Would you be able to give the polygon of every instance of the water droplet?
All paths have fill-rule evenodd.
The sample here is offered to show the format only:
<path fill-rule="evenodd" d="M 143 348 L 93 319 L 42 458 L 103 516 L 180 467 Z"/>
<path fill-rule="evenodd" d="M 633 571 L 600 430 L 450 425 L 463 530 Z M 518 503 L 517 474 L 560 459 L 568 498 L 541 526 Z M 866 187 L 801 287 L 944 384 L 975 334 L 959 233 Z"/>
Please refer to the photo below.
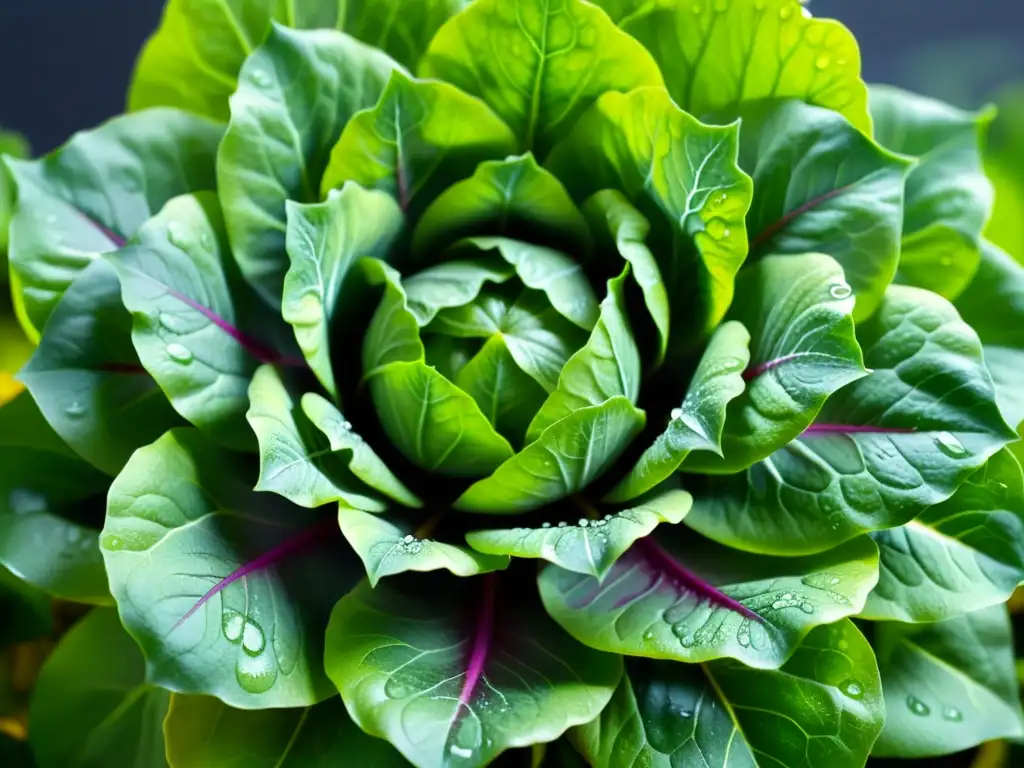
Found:
<path fill-rule="evenodd" d="M 414 542 L 406 546 L 406 550 L 408 554 L 415 555 L 419 554 L 423 550 L 423 545 L 419 542 Z"/>
<path fill-rule="evenodd" d="M 800 605 L 800 610 L 806 614 L 810 615 L 814 613 L 814 606 L 809 602 L 804 601 Z"/>
<path fill-rule="evenodd" d="M 670 414 L 672 420 L 679 420 L 683 417 L 683 412 L 682 408 L 673 408 Z"/>
<path fill-rule="evenodd" d="M 346 420 L 341 423 L 341 428 L 346 431 L 350 431 L 352 428 L 352 423 Z"/>
<path fill-rule="evenodd" d="M 449 749 L 452 756 L 464 759 L 470 759 L 473 755 L 473 750 L 457 746 L 458 745 L 451 745 Z"/>
<path fill-rule="evenodd" d="M 948 707 L 943 710 L 942 717 L 946 720 L 952 722 L 961 722 L 963 718 L 963 715 L 961 711 L 954 707 Z"/>
<path fill-rule="evenodd" d="M 725 238 L 729 238 L 731 235 L 731 229 L 727 227 L 726 227 L 723 232 L 722 237 Z"/>
<path fill-rule="evenodd" d="M 611 521 L 613 519 L 613 515 L 609 514 L 606 514 L 603 519 L 607 522 L 607 521 Z"/>
<path fill-rule="evenodd" d="M 265 647 L 265 637 L 261 627 L 250 621 L 245 624 L 242 636 L 242 646 L 244 651 L 251 656 L 257 656 L 262 653 Z"/>
<path fill-rule="evenodd" d="M 167 225 L 168 237 L 171 243 L 180 249 L 184 250 L 188 244 L 186 238 L 186 231 L 183 225 L 176 221 L 172 221 Z"/>
<path fill-rule="evenodd" d="M 649 630 L 643 635 L 644 639 L 648 641 L 652 640 L 654 637 L 654 632 Z"/>
<path fill-rule="evenodd" d="M 222 618 L 222 628 L 225 638 L 232 643 L 237 643 L 242 639 L 243 633 L 246 627 L 246 621 L 242 614 L 235 611 L 226 611 Z"/>
<path fill-rule="evenodd" d="M 166 352 L 169 357 L 176 362 L 181 364 L 186 365 L 192 362 L 193 358 L 192 352 L 181 344 L 173 343 L 166 346 Z"/>
<path fill-rule="evenodd" d="M 582 518 L 577 521 L 580 528 L 587 528 L 589 524 L 588 520 L 584 518 Z"/>
<path fill-rule="evenodd" d="M 678 716 L 684 719 L 686 719 L 692 716 L 692 712 L 687 710 L 682 710 L 682 709 L 678 711 Z"/>
<path fill-rule="evenodd" d="M 839 685 L 840 689 L 847 697 L 858 699 L 863 695 L 863 685 L 858 680 L 850 678 Z"/>
<path fill-rule="evenodd" d="M 109 551 L 118 551 L 124 548 L 124 543 L 122 539 L 113 535 L 108 535 L 103 537 L 101 544 L 103 548 Z"/>
<path fill-rule="evenodd" d="M 83 416 L 87 410 L 85 404 L 79 401 L 75 401 L 65 408 L 64 411 L 65 415 L 71 418 L 77 418 Z"/>
<path fill-rule="evenodd" d="M 177 315 L 165 312 L 159 314 L 159 323 L 165 329 L 176 334 L 182 334 L 188 332 L 189 323 L 187 318 Z"/>
<path fill-rule="evenodd" d="M 557 527 L 562 528 L 563 528 L 567 527 L 567 523 L 564 521 L 560 521 L 557 525 Z"/>
<path fill-rule="evenodd" d="M 823 70 L 828 68 L 831 62 L 831 58 L 827 55 L 821 55 L 816 59 L 815 63 L 816 69 Z"/>
<path fill-rule="evenodd" d="M 788 592 L 784 594 L 783 594 L 781 599 L 784 600 L 792 600 L 793 598 L 793 594 Z"/>
<path fill-rule="evenodd" d="M 403 542 L 407 544 L 411 543 L 415 540 L 415 536 L 414 536 L 410 534 L 408 535 L 407 535 L 403 538 Z"/>
<path fill-rule="evenodd" d="M 852 293 L 852 288 L 845 282 L 838 282 L 830 286 L 829 293 L 833 299 L 842 300 L 848 298 Z"/>
<path fill-rule="evenodd" d="M 254 70 L 251 75 L 253 83 L 259 87 L 264 88 L 271 86 L 271 78 L 264 70 Z"/>
<path fill-rule="evenodd" d="M 263 693 L 270 689 L 276 681 L 278 674 L 272 654 L 262 654 L 255 656 L 244 654 L 239 659 L 236 665 L 236 680 L 243 689 L 250 693 L 256 694 Z"/>
<path fill-rule="evenodd" d="M 541 527 L 546 529 L 551 527 L 551 523 L 549 522 L 545 522 L 543 523 L 542 523 Z"/>
<path fill-rule="evenodd" d="M 779 15 L 782 20 L 785 21 L 791 18 L 793 12 L 793 8 L 789 5 L 787 5 L 780 9 Z"/>
<path fill-rule="evenodd" d="M 722 219 L 714 218 L 706 222 L 706 232 L 714 239 L 720 239 L 726 235 L 727 228 L 725 223 Z"/>
<path fill-rule="evenodd" d="M 31 490 L 20 488 L 16 488 L 9 493 L 8 500 L 8 505 L 11 511 L 16 515 L 28 515 L 45 513 L 48 509 L 47 499 L 41 494 Z"/>
<path fill-rule="evenodd" d="M 915 696 L 909 695 L 906 700 L 907 706 L 913 714 L 920 716 L 928 716 L 931 711 L 929 706 Z"/>
<path fill-rule="evenodd" d="M 967 455 L 967 451 L 959 440 L 955 436 L 948 432 L 940 432 L 935 439 L 941 450 L 947 455 L 953 458 L 961 458 Z"/>
<path fill-rule="evenodd" d="M 681 645 L 686 648 L 692 647 L 695 643 L 695 637 L 684 624 L 677 624 L 672 627 L 672 631 L 678 638 Z"/>

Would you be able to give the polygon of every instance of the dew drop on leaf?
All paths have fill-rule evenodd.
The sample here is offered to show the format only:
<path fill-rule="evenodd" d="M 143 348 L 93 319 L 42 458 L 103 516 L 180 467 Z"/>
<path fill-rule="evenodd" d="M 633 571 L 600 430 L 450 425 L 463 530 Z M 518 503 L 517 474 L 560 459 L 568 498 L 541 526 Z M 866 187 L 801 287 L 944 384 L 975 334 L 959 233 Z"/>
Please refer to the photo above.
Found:
<path fill-rule="evenodd" d="M 549 522 L 545 522 L 540 526 L 545 529 L 546 529 L 551 527 L 551 523 Z"/>
<path fill-rule="evenodd" d="M 706 230 L 709 235 L 716 240 L 725 237 L 728 231 L 724 221 L 718 218 L 713 218 L 706 222 Z"/>
<path fill-rule="evenodd" d="M 124 545 L 124 543 L 122 539 L 116 536 L 108 535 L 103 538 L 101 543 L 103 548 L 109 551 L 118 551 L 122 549 Z"/>
<path fill-rule="evenodd" d="M 180 249 L 184 250 L 188 244 L 186 240 L 186 234 L 183 227 L 179 222 L 171 221 L 168 225 L 168 237 L 171 243 Z"/>
<path fill-rule="evenodd" d="M 967 451 L 959 440 L 955 436 L 948 432 L 941 432 L 935 437 L 936 442 L 943 453 L 953 458 L 960 458 L 967 455 Z"/>
<path fill-rule="evenodd" d="M 258 656 L 265 650 L 265 636 L 263 630 L 256 624 L 251 621 L 245 623 L 242 635 L 242 647 L 245 652 L 251 656 Z"/>
<path fill-rule="evenodd" d="M 962 712 L 954 707 L 946 707 L 943 711 L 942 715 L 945 720 L 952 722 L 961 722 L 963 718 Z"/>
<path fill-rule="evenodd" d="M 560 521 L 562 522 L 559 522 L 557 527 L 561 528 L 565 528 L 567 525 L 568 524 L 564 521 Z"/>
<path fill-rule="evenodd" d="M 235 611 L 228 611 L 224 613 L 222 620 L 222 628 L 225 637 L 229 642 L 237 644 L 242 638 L 246 625 L 246 620 L 241 614 Z"/>
<path fill-rule="evenodd" d="M 906 700 L 907 706 L 913 714 L 920 716 L 928 716 L 931 711 L 929 706 L 913 695 L 909 695 Z"/>
<path fill-rule="evenodd" d="M 173 343 L 166 346 L 166 352 L 169 358 L 180 364 L 186 365 L 192 362 L 193 358 L 192 352 L 181 344 Z"/>
<path fill-rule="evenodd" d="M 679 420 L 683 417 L 683 412 L 682 408 L 674 408 L 670 414 L 672 420 Z"/>
<path fill-rule="evenodd" d="M 414 535 L 408 534 L 403 538 L 403 542 L 407 544 L 412 543 L 415 539 Z"/>
<path fill-rule="evenodd" d="M 461 747 L 457 745 L 451 745 L 449 750 L 452 756 L 464 759 L 470 759 L 473 755 L 473 750 Z"/>
<path fill-rule="evenodd" d="M 240 657 L 236 665 L 236 680 L 243 689 L 250 693 L 257 694 L 266 692 L 273 686 L 277 678 L 277 670 L 270 654 L 261 654 L 257 656 L 252 656 L 245 654 Z"/>
<path fill-rule="evenodd" d="M 582 518 L 577 521 L 580 528 L 587 528 L 589 524 L 588 520 L 584 518 Z"/>
<path fill-rule="evenodd" d="M 825 55 L 821 55 L 816 59 L 815 64 L 816 68 L 820 70 L 824 70 L 828 68 L 831 62 L 830 56 Z"/>
<path fill-rule="evenodd" d="M 77 418 L 83 416 L 87 410 L 86 406 L 81 401 L 74 401 L 71 405 L 67 406 L 64 411 L 65 415 L 71 418 Z"/>
<path fill-rule="evenodd" d="M 863 696 L 863 685 L 856 679 L 851 678 L 839 684 L 840 690 L 847 696 L 851 698 L 858 699 Z"/>
<path fill-rule="evenodd" d="M 852 288 L 845 281 L 840 281 L 830 286 L 829 292 L 832 298 L 835 299 L 840 300 L 848 298 L 852 293 Z"/>

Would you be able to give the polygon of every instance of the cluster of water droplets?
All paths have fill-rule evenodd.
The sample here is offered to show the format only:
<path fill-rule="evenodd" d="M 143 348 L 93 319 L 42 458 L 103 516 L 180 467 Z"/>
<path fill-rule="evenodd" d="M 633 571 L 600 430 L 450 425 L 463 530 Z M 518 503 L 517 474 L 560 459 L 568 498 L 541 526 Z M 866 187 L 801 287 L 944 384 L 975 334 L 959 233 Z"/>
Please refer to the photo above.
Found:
<path fill-rule="evenodd" d="M 276 665 L 267 653 L 266 636 L 261 626 L 251 618 L 232 610 L 224 611 L 222 619 L 222 630 L 225 638 L 234 645 L 239 646 L 242 652 L 237 659 L 235 669 L 237 683 L 247 692 L 255 694 L 262 693 L 270 689 L 276 681 L 278 675 Z"/>
<path fill-rule="evenodd" d="M 421 553 L 424 547 L 424 543 L 415 536 L 411 534 L 406 534 L 397 545 L 397 552 L 404 555 L 417 555 Z"/>
<path fill-rule="evenodd" d="M 580 518 L 576 524 L 579 528 L 584 529 L 599 530 L 605 527 L 615 516 L 608 514 L 601 519 L 592 520 L 585 518 Z M 546 529 L 556 528 L 563 529 L 571 526 L 567 521 L 561 521 L 555 524 L 548 522 L 542 523 L 541 528 Z"/>
<path fill-rule="evenodd" d="M 932 713 L 932 708 L 922 700 L 913 695 L 908 695 L 906 699 L 906 704 L 911 713 L 921 717 L 929 717 Z M 947 706 L 941 709 L 941 715 L 942 719 L 948 722 L 957 723 L 963 721 L 963 713 L 955 707 Z"/>

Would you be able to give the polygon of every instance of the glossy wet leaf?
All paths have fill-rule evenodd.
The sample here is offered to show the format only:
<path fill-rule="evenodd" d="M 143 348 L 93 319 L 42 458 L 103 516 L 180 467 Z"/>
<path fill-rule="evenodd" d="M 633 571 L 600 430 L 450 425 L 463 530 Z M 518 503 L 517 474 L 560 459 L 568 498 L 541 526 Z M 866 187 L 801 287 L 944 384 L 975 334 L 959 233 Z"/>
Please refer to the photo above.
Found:
<path fill-rule="evenodd" d="M 662 88 L 642 88 L 628 94 L 608 93 L 596 101 L 544 163 L 567 187 L 575 200 L 582 201 L 600 190 L 617 189 L 646 216 L 652 227 L 650 242 L 671 304 L 680 310 L 671 316 L 671 345 L 685 348 L 703 333 L 711 331 L 721 319 L 733 298 L 733 281 L 747 253 L 745 218 L 751 199 L 751 180 L 738 168 L 738 125 L 719 127 L 705 125 L 676 106 Z"/>
<path fill-rule="evenodd" d="M 205 119 L 174 110 L 158 109 L 115 118 L 91 131 L 76 134 L 66 145 L 41 159 L 32 161 L 6 160 L 18 187 L 16 212 L 11 223 L 10 263 L 25 321 L 39 333 L 65 290 L 84 268 L 103 253 L 116 250 L 172 198 L 190 192 L 215 188 L 214 158 L 224 127 Z"/>
<path fill-rule="evenodd" d="M 664 74 L 666 85 L 676 103 L 697 117 L 716 112 L 736 112 L 743 103 L 768 98 L 795 98 L 842 113 L 857 129 L 869 134 L 872 125 L 867 108 L 867 89 L 860 77 L 860 56 L 856 40 L 847 28 L 835 21 L 810 17 L 796 0 L 669 0 L 659 3 L 636 4 L 619 0 L 598 0 L 598 4 L 609 9 L 623 30 L 641 42 L 651 52 Z"/>
<path fill-rule="evenodd" d="M 455 501 L 455 508 L 464 511 L 491 514 L 512 514 L 524 512 L 564 499 L 585 488 L 611 466 L 644 427 L 645 414 L 624 397 L 616 396 L 599 405 L 580 408 L 549 427 L 519 453 L 508 459 L 489 476 L 476 482 Z"/>
<path fill-rule="evenodd" d="M 931 507 L 902 527 L 877 532 L 872 535 L 880 549 L 880 579 L 862 614 L 873 619 L 919 622 L 937 621 L 1005 602 L 1024 579 L 1024 481 L 1019 463 L 1007 449 L 996 454 L 945 502 Z"/>
<path fill-rule="evenodd" d="M 402 211 L 386 193 L 366 190 L 355 184 L 347 184 L 339 191 L 332 191 L 324 202 L 308 204 L 287 203 L 287 254 L 292 264 L 283 279 L 282 317 L 294 328 L 296 339 L 310 367 L 330 394 L 337 395 L 336 375 L 332 367 L 332 330 L 352 316 L 351 309 L 364 285 L 362 281 L 349 279 L 355 262 L 362 257 L 386 258 L 404 223 Z"/>
<path fill-rule="evenodd" d="M 635 541 L 649 534 L 661 523 L 679 524 L 692 506 L 691 495 L 682 490 L 664 490 L 642 500 L 635 506 L 615 513 L 592 517 L 583 509 L 574 510 L 584 515 L 576 521 L 547 522 L 529 527 L 483 529 L 469 532 L 466 536 L 468 543 L 478 551 L 493 555 L 510 555 L 514 557 L 543 559 L 570 571 L 602 578 Z M 571 519 L 572 508 L 564 515 Z"/>
<path fill-rule="evenodd" d="M 992 209 L 993 191 L 983 167 L 981 144 L 995 113 L 991 109 L 975 114 L 959 110 L 932 99 L 889 87 L 874 86 L 871 92 L 870 104 L 879 143 L 887 148 L 918 160 L 906 180 L 903 231 L 898 281 L 935 291 L 948 298 L 955 298 L 969 282 L 979 264 L 981 235 Z"/>
<path fill-rule="evenodd" d="M 839 262 L 856 300 L 854 316 L 858 320 L 868 317 L 877 307 L 894 276 L 899 258 L 903 221 L 903 187 L 911 162 L 886 151 L 836 112 L 794 101 L 749 105 L 741 110 L 740 166 L 753 178 L 755 193 L 746 224 L 751 240 L 751 259 L 768 254 L 799 255 L 810 252 L 827 253 Z"/>
<path fill-rule="evenodd" d="M 661 86 L 662 80 L 658 67 L 644 48 L 613 25 L 605 14 L 583 0 L 516 0 L 512 5 L 502 0 L 478 0 L 439 29 L 419 67 L 420 75 L 445 80 L 485 101 L 513 129 L 522 150 L 534 150 L 541 158 L 597 97 L 609 91 L 628 91 L 641 86 Z"/>
<path fill-rule="evenodd" d="M 631 660 L 612 701 L 597 720 L 573 730 L 571 738 L 595 768 L 611 768 L 625 764 L 667 768 L 690 765 L 723 766 L 805 765 L 859 768 L 865 764 L 873 742 L 882 728 L 885 712 L 877 667 L 871 645 L 848 619 L 827 627 L 818 627 L 806 637 L 789 661 L 778 670 L 759 670 L 731 661 L 716 661 L 699 665 Z"/>
<path fill-rule="evenodd" d="M 91 262 L 70 286 L 54 309 L 39 345 L 19 376 L 40 408 L 48 424 L 79 456 L 111 476 L 116 475 L 138 447 L 148 444 L 181 421 L 152 377 L 143 369 L 131 340 L 132 320 L 121 301 L 121 288 L 115 269 L 104 260 Z"/>
<path fill-rule="evenodd" d="M 468 587 L 454 589 L 455 579 L 447 574 L 392 578 L 372 589 L 366 582 L 337 603 L 328 628 L 326 666 L 354 720 L 367 732 L 387 738 L 417 767 L 428 768 L 451 765 L 484 766 L 507 749 L 554 740 L 568 728 L 592 720 L 608 702 L 622 671 L 618 657 L 593 651 L 571 639 L 546 616 L 535 595 L 523 584 L 509 583 L 504 575 L 494 574 L 470 581 Z M 468 612 L 475 620 L 464 621 Z"/>
<path fill-rule="evenodd" d="M 692 663 L 728 657 L 758 669 L 776 669 L 788 660 L 810 629 L 858 613 L 878 577 L 878 550 L 869 538 L 863 537 L 821 554 L 802 558 L 781 558 L 753 555 L 736 558 L 730 550 L 677 527 L 662 527 L 636 544 L 616 562 L 603 581 L 549 565 L 539 577 L 541 595 L 548 613 L 571 635 L 594 648 L 615 653 Z M 720 598 L 709 599 L 709 588 L 737 603 L 733 607 Z"/>
<path fill-rule="evenodd" d="M 1024 732 L 1014 665 L 1012 632 L 1005 606 L 995 606 L 935 624 L 905 624 L 884 621 L 876 628 L 875 641 L 886 706 L 886 725 L 872 752 L 878 756 L 923 758 L 966 750 L 983 742 L 1000 738 L 1020 738 Z"/>
<path fill-rule="evenodd" d="M 482 257 L 449 261 L 431 266 L 403 280 L 403 286 L 407 295 L 408 307 L 421 327 L 429 325 L 442 310 L 463 307 L 474 302 L 488 283 L 503 284 L 515 274 L 513 268 L 493 253 Z"/>
<path fill-rule="evenodd" d="M 581 409 L 604 404 L 614 398 L 624 398 L 635 405 L 639 396 L 641 379 L 641 359 L 628 317 L 624 287 L 629 272 L 609 281 L 607 295 L 601 305 L 600 317 L 587 343 L 566 362 L 559 375 L 558 385 L 529 425 L 527 438 L 532 441 L 537 440 L 546 429 Z"/>
<path fill-rule="evenodd" d="M 134 111 L 153 106 L 175 106 L 225 122 L 229 119 L 228 99 L 237 89 L 239 72 L 245 60 L 267 37 L 273 20 L 293 28 L 308 29 L 342 27 L 345 6 L 333 3 L 271 2 L 264 0 L 168 0 L 160 25 L 144 46 L 136 65 L 129 92 L 129 109 Z"/>
<path fill-rule="evenodd" d="M 233 706 L 247 708 L 307 706 L 328 697 L 332 689 L 322 672 L 323 634 L 329 609 L 354 580 L 352 563 L 344 553 L 333 517 L 287 505 L 275 495 L 250 491 L 255 479 L 240 456 L 218 448 L 194 429 L 173 430 L 136 453 L 111 488 L 101 546 L 112 589 L 122 620 L 146 656 L 147 679 L 153 684 L 187 693 L 214 695 Z M 177 479 L 171 486 L 163 480 L 170 475 Z"/>
<path fill-rule="evenodd" d="M 729 403 L 741 394 L 746 386 L 742 376 L 750 361 L 750 335 L 742 323 L 731 321 L 720 326 L 712 337 L 691 380 L 681 405 L 671 411 L 669 425 L 644 452 L 630 471 L 605 498 L 609 502 L 621 502 L 635 498 L 655 487 L 677 470 L 692 451 L 708 451 L 721 455 L 721 442 Z"/>
<path fill-rule="evenodd" d="M 335 697 L 311 707 L 280 709 L 242 710 L 228 706 L 214 698 L 174 694 L 164 725 L 170 768 L 334 768 L 349 761 L 375 768 L 404 768 L 407 764 L 396 751 L 384 741 L 367 736 L 351 721 L 340 699 Z"/>
<path fill-rule="evenodd" d="M 249 449 L 253 436 L 245 422 L 249 381 L 259 362 L 277 362 L 277 356 L 238 328 L 240 312 L 232 279 L 230 256 L 217 199 L 208 193 L 175 198 L 141 229 L 130 245 L 108 258 L 120 278 L 123 304 L 132 314 L 132 340 L 144 368 L 153 377 L 180 415 L 231 448 Z"/>
<path fill-rule="evenodd" d="M 110 479 L 77 457 L 52 430 L 27 392 L 0 408 L 0 564 L 31 585 L 61 599 L 94 604 L 110 603 L 110 594 L 98 544 L 99 528 L 103 519 L 104 495 Z"/>
<path fill-rule="evenodd" d="M 893 285 L 875 315 L 857 328 L 866 366 L 874 372 L 831 396 L 813 424 L 800 438 L 740 475 L 712 479 L 687 519 L 687 524 L 715 539 L 748 551 L 793 554 L 822 551 L 863 532 L 902 525 L 930 506 L 946 500 L 985 460 L 1017 436 L 1004 423 L 997 408 L 992 383 L 983 363 L 981 342 L 948 302 L 938 296 L 919 289 Z"/>
<path fill-rule="evenodd" d="M 510 560 L 507 554 L 484 554 L 461 544 L 444 542 L 432 537 L 427 529 L 432 525 L 421 511 L 412 513 L 393 510 L 391 514 L 377 515 L 343 505 L 339 511 L 338 520 L 342 533 L 361 559 L 370 585 L 375 588 L 381 578 L 411 571 L 424 572 L 444 570 L 461 577 L 470 577 L 507 568 Z"/>
<path fill-rule="evenodd" d="M 169 692 L 147 681 L 145 664 L 134 641 L 123 629 L 113 609 L 96 609 L 74 626 L 63 638 L 43 667 L 35 687 L 29 716 L 32 723 L 30 745 L 40 768 L 128 768 L 135 766 L 158 768 L 166 765 L 162 724 L 170 698 Z"/>
<path fill-rule="evenodd" d="M 307 203 L 319 201 L 320 182 L 336 138 L 353 115 L 376 102 L 397 63 L 381 52 L 334 30 L 294 31 L 274 26 L 265 41 L 245 62 L 239 76 L 239 86 L 231 98 L 231 119 L 217 155 L 218 190 L 234 255 L 244 276 L 273 308 L 281 305 L 283 279 L 289 265 L 286 253 L 286 200 Z"/>
<path fill-rule="evenodd" d="M 376 105 L 352 117 L 332 150 L 321 184 L 322 194 L 353 180 L 365 188 L 382 190 L 398 201 L 404 211 L 415 217 L 453 181 L 471 176 L 479 162 L 502 158 L 515 152 L 515 138 L 510 129 L 482 102 L 444 82 L 415 80 L 395 70 Z"/>
<path fill-rule="evenodd" d="M 773 256 L 762 259 L 743 272 L 737 280 L 737 298 L 727 318 L 742 323 L 750 332 L 750 361 L 743 375 L 747 387 L 729 403 L 721 443 L 721 457 L 707 451 L 690 454 L 682 467 L 688 472 L 729 473 L 745 469 L 795 439 L 811 424 L 828 397 L 846 385 L 866 375 L 861 349 L 855 338 L 853 316 L 855 298 L 838 262 L 819 253 L 797 256 Z"/>

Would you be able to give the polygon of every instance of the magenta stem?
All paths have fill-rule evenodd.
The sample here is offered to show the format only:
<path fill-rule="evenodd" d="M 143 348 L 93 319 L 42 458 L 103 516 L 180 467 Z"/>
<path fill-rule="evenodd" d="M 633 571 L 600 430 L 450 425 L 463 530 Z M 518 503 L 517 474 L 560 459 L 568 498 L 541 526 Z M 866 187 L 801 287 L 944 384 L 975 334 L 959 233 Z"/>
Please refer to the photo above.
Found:
<path fill-rule="evenodd" d="M 459 698 L 460 710 L 463 705 L 468 705 L 483 674 L 490 649 L 493 634 L 495 605 L 496 578 L 493 573 L 483 576 L 483 593 L 477 618 L 475 634 L 467 667 L 466 679 Z"/>

